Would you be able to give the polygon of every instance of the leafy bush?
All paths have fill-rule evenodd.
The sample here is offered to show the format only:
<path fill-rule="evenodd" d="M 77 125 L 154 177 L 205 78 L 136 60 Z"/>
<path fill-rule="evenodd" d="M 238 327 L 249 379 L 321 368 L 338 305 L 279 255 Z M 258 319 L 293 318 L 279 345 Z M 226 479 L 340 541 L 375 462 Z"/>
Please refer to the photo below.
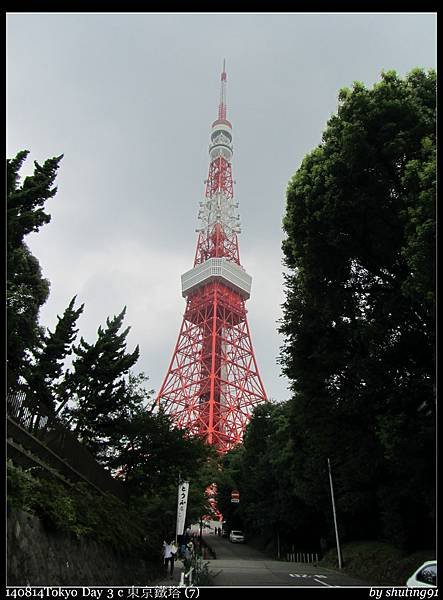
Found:
<path fill-rule="evenodd" d="M 10 505 L 34 514 L 39 517 L 47 528 L 71 533 L 78 537 L 87 537 L 108 545 L 117 551 L 144 554 L 146 546 L 146 526 L 136 509 L 125 504 L 111 495 L 102 495 L 93 491 L 85 483 L 77 483 L 69 487 L 56 480 L 36 475 L 34 469 L 25 470 L 8 461 L 7 475 L 8 485 L 7 494 Z"/>
<path fill-rule="evenodd" d="M 200 563 L 197 569 L 194 582 L 196 586 L 208 586 L 212 585 L 212 581 L 211 577 L 209 573 L 208 566 L 209 563 L 203 563 L 205 564 Z"/>
<path fill-rule="evenodd" d="M 74 497 L 69 496 L 63 486 L 51 480 L 44 481 L 36 480 L 34 487 L 34 495 L 31 501 L 31 506 L 47 528 L 51 528 L 63 531 L 72 531 L 76 521 L 76 509 Z"/>
<path fill-rule="evenodd" d="M 31 511 L 30 504 L 36 481 L 31 473 L 33 469 L 23 469 L 15 467 L 10 459 L 7 462 L 7 490 L 8 500 L 11 506 L 15 508 L 19 508 L 26 511 Z"/>
<path fill-rule="evenodd" d="M 203 563 L 201 556 L 195 553 L 190 559 L 185 559 L 181 562 L 183 562 L 184 572 L 188 573 L 192 567 L 193 568 L 192 577 L 192 585 L 199 586 L 209 586 L 213 583 L 210 575 L 208 567 L 209 563 L 207 562 Z"/>

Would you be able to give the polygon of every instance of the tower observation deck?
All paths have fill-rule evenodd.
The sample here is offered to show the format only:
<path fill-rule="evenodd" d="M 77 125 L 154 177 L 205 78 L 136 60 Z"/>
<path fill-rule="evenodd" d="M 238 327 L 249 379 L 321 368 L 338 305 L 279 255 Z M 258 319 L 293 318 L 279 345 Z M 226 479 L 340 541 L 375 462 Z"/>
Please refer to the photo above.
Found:
<path fill-rule="evenodd" d="M 246 301 L 250 298 L 252 279 L 240 263 L 238 236 L 240 232 L 239 204 L 234 199 L 234 182 L 232 176 L 232 125 L 227 119 L 226 91 L 227 77 L 224 62 L 221 78 L 218 118 L 212 123 L 209 148 L 209 169 L 204 196 L 200 203 L 198 217 L 198 238 L 193 267 L 182 275 L 182 295 L 186 300 L 186 306 L 178 338 L 167 373 L 156 400 L 172 418 L 178 427 L 202 438 L 219 452 L 224 453 L 240 442 L 254 407 L 267 400 L 255 358 L 247 318 Z"/>

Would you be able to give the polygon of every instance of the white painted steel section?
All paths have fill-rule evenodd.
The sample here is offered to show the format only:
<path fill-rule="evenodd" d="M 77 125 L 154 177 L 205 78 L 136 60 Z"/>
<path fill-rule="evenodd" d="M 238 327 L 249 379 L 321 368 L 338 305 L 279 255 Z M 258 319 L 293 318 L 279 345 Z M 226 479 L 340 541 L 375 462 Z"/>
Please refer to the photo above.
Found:
<path fill-rule="evenodd" d="M 232 159 L 233 154 L 232 139 L 231 135 L 227 135 L 221 130 L 216 129 L 211 136 L 211 143 L 209 146 L 209 151 L 211 159 L 212 160 L 216 159 L 219 155 L 221 155 L 230 162 Z"/>
<path fill-rule="evenodd" d="M 200 203 L 200 209 L 198 214 L 198 218 L 200 225 L 196 230 L 197 232 L 210 231 L 217 223 L 222 225 L 224 232 L 228 235 L 241 232 L 239 212 L 238 211 L 239 203 L 230 198 L 226 198 L 223 192 L 215 193 L 212 198 L 205 198 Z"/>
<path fill-rule="evenodd" d="M 220 281 L 238 293 L 246 300 L 250 297 L 252 278 L 243 268 L 235 263 L 229 261 L 225 258 L 211 258 L 185 273 L 181 276 L 182 286 L 182 296 L 185 297 L 200 287 L 212 281 Z"/>
<path fill-rule="evenodd" d="M 205 197 L 199 204 L 198 223 L 196 230 L 198 232 L 209 232 L 215 224 L 221 224 L 226 234 L 229 236 L 234 233 L 238 234 L 241 233 L 239 210 L 239 203 L 232 198 L 226 196 L 224 192 L 219 191 L 210 198 Z M 221 156 L 231 164 L 233 153 L 232 136 L 231 127 L 223 123 L 213 124 L 210 140 L 209 151 L 211 162 Z"/>

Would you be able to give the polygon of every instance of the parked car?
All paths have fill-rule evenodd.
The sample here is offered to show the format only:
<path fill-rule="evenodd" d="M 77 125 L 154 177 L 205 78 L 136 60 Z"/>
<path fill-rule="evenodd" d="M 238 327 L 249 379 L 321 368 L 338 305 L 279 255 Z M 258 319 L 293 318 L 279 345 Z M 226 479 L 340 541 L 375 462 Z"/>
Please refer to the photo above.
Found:
<path fill-rule="evenodd" d="M 232 530 L 229 535 L 229 540 L 232 542 L 244 543 L 245 539 L 243 532 L 239 530 Z"/>
<path fill-rule="evenodd" d="M 430 561 L 427 561 L 420 566 L 409 578 L 405 584 L 409 587 L 436 587 L 437 583 L 437 562 L 434 560 Z"/>

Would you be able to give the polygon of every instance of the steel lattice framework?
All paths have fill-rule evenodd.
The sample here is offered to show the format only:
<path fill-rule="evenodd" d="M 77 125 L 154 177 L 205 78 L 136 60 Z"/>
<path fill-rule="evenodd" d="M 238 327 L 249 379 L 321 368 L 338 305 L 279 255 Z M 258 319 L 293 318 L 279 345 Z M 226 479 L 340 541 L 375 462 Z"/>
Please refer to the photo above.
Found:
<path fill-rule="evenodd" d="M 177 426 L 186 430 L 192 435 L 201 436 L 222 454 L 241 441 L 253 408 L 267 399 L 257 366 L 248 325 L 245 303 L 250 296 L 251 278 L 241 265 L 237 235 L 240 231 L 238 203 L 234 201 L 234 193 L 231 162 L 233 153 L 232 144 L 232 125 L 226 118 L 226 72 L 224 63 L 221 78 L 221 88 L 218 118 L 212 125 L 211 138 L 209 149 L 210 159 L 209 170 L 204 199 L 200 202 L 198 239 L 193 268 L 182 276 L 182 292 L 187 302 L 182 324 L 169 368 L 157 398 L 158 402 L 173 419 Z"/>

